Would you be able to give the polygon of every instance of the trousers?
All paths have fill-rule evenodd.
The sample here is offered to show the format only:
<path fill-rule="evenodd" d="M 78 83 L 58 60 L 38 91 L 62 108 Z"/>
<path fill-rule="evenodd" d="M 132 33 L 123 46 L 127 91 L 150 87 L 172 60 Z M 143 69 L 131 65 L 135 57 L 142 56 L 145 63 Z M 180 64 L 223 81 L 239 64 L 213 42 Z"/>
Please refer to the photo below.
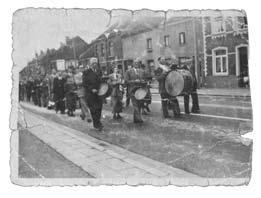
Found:
<path fill-rule="evenodd" d="M 179 103 L 176 97 L 170 96 L 169 94 L 165 93 L 161 93 L 161 99 L 163 100 L 161 100 L 163 115 L 165 117 L 169 117 L 169 113 L 168 110 L 169 108 L 172 109 L 174 116 L 180 116 L 180 110 Z"/>

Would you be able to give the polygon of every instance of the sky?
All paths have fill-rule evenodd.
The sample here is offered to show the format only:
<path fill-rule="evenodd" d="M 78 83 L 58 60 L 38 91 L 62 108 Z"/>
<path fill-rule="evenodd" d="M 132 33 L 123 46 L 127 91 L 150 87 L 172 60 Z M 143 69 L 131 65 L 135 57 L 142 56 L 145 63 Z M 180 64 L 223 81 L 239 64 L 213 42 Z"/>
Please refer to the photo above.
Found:
<path fill-rule="evenodd" d="M 34 56 L 35 52 L 39 52 L 48 48 L 58 48 L 61 42 L 65 42 L 65 37 L 67 36 L 72 37 L 77 35 L 89 43 L 96 38 L 107 29 L 109 26 L 126 18 L 131 17 L 131 12 L 125 10 L 113 11 L 110 19 L 110 15 L 106 10 L 98 9 L 83 10 L 79 9 L 40 9 L 29 8 L 16 11 L 13 17 L 13 57 L 14 65 L 22 69 Z"/>
<path fill-rule="evenodd" d="M 194 13 L 187 11 L 174 11 L 170 10 L 166 12 L 166 16 L 164 12 L 160 11 L 155 12 L 150 10 L 140 10 L 133 12 L 129 10 L 113 10 L 110 12 L 103 9 L 58 9 L 36 8 L 25 8 L 15 12 L 13 16 L 12 32 L 13 40 L 13 54 L 12 54 L 14 65 L 21 69 L 26 66 L 28 62 L 33 58 L 36 52 L 38 53 L 42 50 L 44 51 L 48 48 L 58 48 L 61 42 L 65 42 L 65 37 L 68 36 L 70 37 L 79 36 L 88 43 L 89 43 L 103 33 L 112 25 L 116 23 L 121 24 L 126 23 L 126 21 L 134 20 L 139 20 L 145 17 L 158 16 L 169 18 L 176 16 L 192 16 Z M 193 11 L 196 16 L 199 16 L 200 11 Z M 219 14 L 220 14 L 220 11 L 215 11 Z M 210 11 L 213 16 L 213 11 Z"/>

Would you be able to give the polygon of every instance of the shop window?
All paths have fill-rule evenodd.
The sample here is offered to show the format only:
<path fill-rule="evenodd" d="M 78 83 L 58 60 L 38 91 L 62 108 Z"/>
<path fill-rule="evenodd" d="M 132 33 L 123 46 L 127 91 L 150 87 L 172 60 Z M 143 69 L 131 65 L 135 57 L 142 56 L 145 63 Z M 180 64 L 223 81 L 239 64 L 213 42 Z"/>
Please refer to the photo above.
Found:
<path fill-rule="evenodd" d="M 228 63 L 227 48 L 215 48 L 217 49 L 213 49 L 212 53 L 213 59 L 213 74 L 216 75 L 228 75 Z"/>

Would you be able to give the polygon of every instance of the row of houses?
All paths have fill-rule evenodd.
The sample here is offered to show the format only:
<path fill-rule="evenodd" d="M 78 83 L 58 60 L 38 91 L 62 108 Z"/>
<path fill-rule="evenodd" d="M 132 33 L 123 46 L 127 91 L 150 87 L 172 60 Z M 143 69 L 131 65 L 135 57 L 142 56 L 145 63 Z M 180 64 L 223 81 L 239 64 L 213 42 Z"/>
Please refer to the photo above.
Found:
<path fill-rule="evenodd" d="M 236 13 L 236 15 L 216 15 L 197 17 L 174 17 L 167 20 L 160 18 L 150 18 L 140 23 L 132 21 L 126 24 L 112 27 L 107 31 L 91 42 L 88 48 L 80 57 L 81 63 L 86 64 L 90 57 L 97 57 L 102 70 L 106 73 L 110 72 L 113 66 L 116 65 L 125 72 L 128 65 L 133 63 L 136 58 L 140 59 L 147 69 L 153 76 L 158 57 L 163 56 L 176 59 L 179 63 L 188 65 L 195 74 L 198 80 L 200 87 L 231 88 L 240 87 L 244 86 L 243 80 L 248 74 L 248 28 L 245 14 Z"/>

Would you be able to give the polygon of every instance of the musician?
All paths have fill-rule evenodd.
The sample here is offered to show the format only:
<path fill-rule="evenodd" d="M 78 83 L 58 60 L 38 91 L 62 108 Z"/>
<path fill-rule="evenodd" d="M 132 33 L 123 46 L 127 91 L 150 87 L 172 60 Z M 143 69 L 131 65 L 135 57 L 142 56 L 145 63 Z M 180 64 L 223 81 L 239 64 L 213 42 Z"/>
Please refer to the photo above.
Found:
<path fill-rule="evenodd" d="M 78 70 L 76 70 L 76 74 L 74 76 L 75 82 L 77 86 L 77 95 L 79 100 L 81 111 L 81 112 L 80 116 L 82 120 L 86 120 L 84 119 L 87 118 L 87 122 L 92 122 L 92 121 L 90 113 L 88 106 L 86 102 L 85 90 L 82 83 L 82 78 L 84 70 L 85 70 L 83 65 L 80 65 Z M 90 68 L 89 67 L 87 64 L 86 69 Z"/>
<path fill-rule="evenodd" d="M 148 71 L 147 72 L 144 64 L 140 64 L 141 71 L 142 69 L 144 73 L 144 79 L 147 83 L 147 89 L 148 91 L 143 101 L 142 106 L 142 114 L 147 116 L 150 111 L 149 105 L 151 104 L 152 99 L 150 90 L 150 86 L 149 84 L 152 79 L 152 77 Z"/>
<path fill-rule="evenodd" d="M 165 88 L 165 79 L 168 73 L 171 69 L 170 67 L 171 65 L 167 63 L 164 57 L 160 57 L 158 58 L 159 66 L 155 71 L 155 76 L 159 83 L 159 92 L 161 96 L 161 100 L 163 115 L 164 118 L 170 118 L 168 110 L 168 106 L 170 106 L 172 109 L 175 117 L 179 117 L 180 115 L 180 111 L 179 104 L 177 98 L 168 94 Z M 172 69 L 174 69 L 174 66 L 172 66 Z"/>
<path fill-rule="evenodd" d="M 101 119 L 101 115 L 103 102 L 102 97 L 98 96 L 98 90 L 100 86 L 101 82 L 101 77 L 100 73 L 98 69 L 98 62 L 97 58 L 92 57 L 90 60 L 90 68 L 84 71 L 83 74 L 83 85 L 85 89 L 86 99 L 86 101 L 89 107 L 91 114 L 94 128 L 98 130 L 102 130 L 103 127 L 100 120 Z"/>
<path fill-rule="evenodd" d="M 113 115 L 113 119 L 121 119 L 120 112 L 121 114 L 123 106 L 122 101 L 123 95 L 123 91 L 122 82 L 123 84 L 122 76 L 119 72 L 118 68 L 116 65 L 113 70 L 113 73 L 109 75 L 109 78 L 108 82 L 112 87 L 111 100 L 113 109 L 112 111 Z"/>
<path fill-rule="evenodd" d="M 190 114 L 189 105 L 189 97 L 191 94 L 192 102 L 192 107 L 191 111 L 192 113 L 196 113 L 196 114 L 200 113 L 199 102 L 198 102 L 197 85 L 197 80 L 195 74 L 187 65 L 180 66 L 181 69 L 184 69 L 190 71 L 193 77 L 193 85 L 192 92 L 189 94 L 184 95 L 184 106 L 185 112 L 186 114 Z"/>
<path fill-rule="evenodd" d="M 143 121 L 141 117 L 141 113 L 142 101 L 138 101 L 135 97 L 135 87 L 136 89 L 138 85 L 139 87 L 141 83 L 144 82 L 144 77 L 145 75 L 143 70 L 139 69 L 139 60 L 135 60 L 134 65 L 134 67 L 126 72 L 125 79 L 125 81 L 129 87 L 129 91 L 131 100 L 133 105 L 134 111 L 133 117 L 134 123 L 143 123 Z"/>
<path fill-rule="evenodd" d="M 42 81 L 41 84 L 41 94 L 42 92 L 41 96 L 41 100 L 42 100 L 43 107 L 47 107 L 48 103 L 49 95 L 49 91 L 48 84 L 49 78 L 48 80 L 49 76 L 50 75 L 46 75 Z"/>
<path fill-rule="evenodd" d="M 75 92 L 77 88 L 76 85 L 74 78 L 73 72 L 72 69 L 69 69 L 68 71 L 68 75 L 65 82 L 64 87 L 66 102 L 67 112 L 68 116 L 74 116 L 74 112 L 76 108 L 76 96 Z"/>
<path fill-rule="evenodd" d="M 53 84 L 53 97 L 55 104 L 55 106 L 56 114 L 59 110 L 63 115 L 65 112 L 65 92 L 64 87 L 65 81 L 66 79 L 62 77 L 62 73 L 60 70 L 55 78 L 54 77 Z"/>
<path fill-rule="evenodd" d="M 54 78 L 58 77 L 57 76 L 57 73 L 55 69 L 52 69 L 52 72 L 48 79 L 49 80 L 48 84 L 49 96 L 49 101 L 53 101 L 54 100 L 53 97 L 53 92 Z"/>

